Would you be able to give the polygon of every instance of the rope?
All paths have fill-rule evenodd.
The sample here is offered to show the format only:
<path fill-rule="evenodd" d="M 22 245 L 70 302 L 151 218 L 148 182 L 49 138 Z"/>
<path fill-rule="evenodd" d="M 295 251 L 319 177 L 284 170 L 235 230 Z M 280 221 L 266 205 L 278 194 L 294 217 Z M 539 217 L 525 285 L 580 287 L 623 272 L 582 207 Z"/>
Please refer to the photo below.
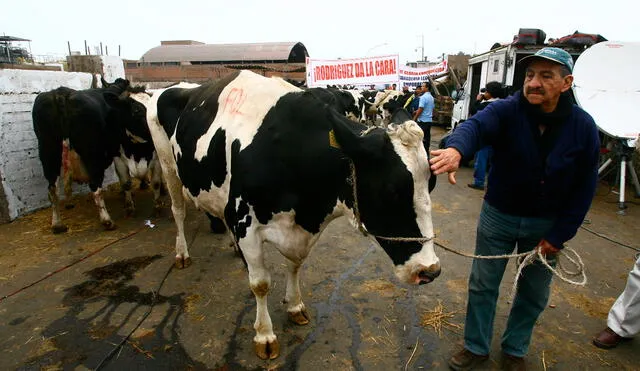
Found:
<path fill-rule="evenodd" d="M 583 261 L 576 251 L 567 246 L 561 250 L 556 255 L 557 259 L 557 268 L 553 268 L 547 259 L 537 248 L 528 252 L 511 254 L 497 255 L 478 255 L 461 252 L 446 246 L 438 242 L 433 242 L 437 245 L 445 250 L 464 257 L 488 260 L 518 258 L 518 266 L 511 292 L 508 300 L 512 303 L 517 290 L 517 286 L 523 270 L 527 265 L 531 264 L 537 259 L 548 269 L 561 280 L 567 283 L 578 286 L 585 286 L 587 282 L 587 278 Z M 562 263 L 561 257 L 566 258 L 574 268 L 570 270 L 564 267 Z M 579 280 L 573 280 L 572 277 L 582 276 Z M 570 256 L 567 252 L 571 253 L 574 257 Z"/>
<path fill-rule="evenodd" d="M 21 292 L 51 277 L 56 274 L 61 272 L 79 263 L 100 252 L 110 246 L 116 243 L 127 239 L 133 236 L 138 233 L 146 227 L 141 227 L 136 230 L 131 232 L 126 235 L 112 241 L 86 255 L 81 258 L 76 260 L 71 263 L 56 270 L 48 273 L 43 277 L 13 292 L 0 298 L 0 302 Z"/>

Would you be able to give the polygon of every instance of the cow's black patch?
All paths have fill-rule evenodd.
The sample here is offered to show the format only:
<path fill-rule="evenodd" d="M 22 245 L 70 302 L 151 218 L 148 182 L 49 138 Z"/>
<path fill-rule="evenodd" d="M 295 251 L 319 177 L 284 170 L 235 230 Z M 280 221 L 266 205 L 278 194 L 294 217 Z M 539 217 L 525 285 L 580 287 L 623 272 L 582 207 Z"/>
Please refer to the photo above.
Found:
<path fill-rule="evenodd" d="M 141 105 L 122 93 L 130 87 L 127 80 L 119 79 L 105 88 L 81 90 L 78 91 L 63 87 L 39 94 L 36 98 L 32 111 L 33 124 L 39 146 L 39 154 L 45 175 L 50 185 L 54 184 L 60 172 L 62 153 L 62 140 L 69 139 L 70 148 L 77 152 L 84 165 L 89 176 L 89 186 L 93 192 L 101 186 L 104 178 L 104 172 L 119 153 L 127 129 L 133 130 L 146 124 L 144 109 Z"/>

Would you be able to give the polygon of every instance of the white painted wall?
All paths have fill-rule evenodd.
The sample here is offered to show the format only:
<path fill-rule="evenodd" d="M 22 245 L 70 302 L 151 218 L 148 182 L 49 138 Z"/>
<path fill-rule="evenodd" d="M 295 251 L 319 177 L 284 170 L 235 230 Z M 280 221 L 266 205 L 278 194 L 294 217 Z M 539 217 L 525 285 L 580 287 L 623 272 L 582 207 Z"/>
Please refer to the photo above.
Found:
<path fill-rule="evenodd" d="M 86 89 L 91 87 L 92 75 L 87 73 L 52 71 L 11 70 L 0 70 L 0 168 L 1 182 L 7 201 L 9 216 L 11 220 L 30 212 L 50 205 L 47 193 L 48 183 L 44 177 L 41 164 L 38 155 L 38 146 L 33 127 L 31 113 L 33 103 L 38 93 L 52 90 L 61 86 L 77 89 Z M 112 167 L 105 174 L 105 186 L 118 180 Z M 88 186 L 81 186 L 75 185 L 74 193 L 85 193 L 89 192 Z M 122 75 L 117 77 L 124 77 L 124 69 Z"/>

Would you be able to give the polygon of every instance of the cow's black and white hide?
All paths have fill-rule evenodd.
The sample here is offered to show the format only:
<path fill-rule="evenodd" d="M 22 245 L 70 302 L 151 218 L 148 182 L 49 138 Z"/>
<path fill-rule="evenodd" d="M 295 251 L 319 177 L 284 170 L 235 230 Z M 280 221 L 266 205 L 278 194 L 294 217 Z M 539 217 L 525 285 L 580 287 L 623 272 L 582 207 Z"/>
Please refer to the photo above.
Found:
<path fill-rule="evenodd" d="M 88 183 L 96 204 L 102 224 L 108 230 L 115 228 L 115 224 L 112 220 L 105 206 L 102 194 L 102 186 L 105 171 L 115 159 L 116 171 L 125 194 L 125 207 L 129 213 L 133 212 L 134 205 L 131 193 L 131 177 L 146 178 L 148 170 L 152 167 L 152 182 L 158 205 L 161 176 L 147 124 L 145 106 L 128 97 L 132 92 L 137 93 L 142 89 L 131 87 L 128 80 L 118 79 L 104 88 L 82 90 L 78 91 L 64 87 L 40 94 L 36 97 L 32 111 L 33 125 L 39 147 L 39 155 L 45 176 L 49 184 L 49 196 L 52 206 L 52 229 L 54 233 L 66 232 L 67 228 L 61 220 L 58 207 L 57 182 L 62 172 L 66 201 L 71 197 L 72 182 Z"/>
<path fill-rule="evenodd" d="M 423 132 L 412 120 L 386 129 L 367 127 L 349 120 L 308 91 L 303 91 L 277 78 L 266 78 L 249 71 L 239 71 L 218 81 L 190 89 L 170 88 L 156 96 L 135 95 L 147 108 L 147 117 L 173 202 L 172 207 L 177 225 L 176 259 L 179 266 L 187 266 L 190 259 L 184 235 L 184 194 L 206 211 L 225 220 L 247 263 L 250 287 L 258 301 L 254 340 L 258 357 L 265 359 L 278 357 L 279 347 L 267 306 L 267 295 L 271 286 L 271 276 L 264 263 L 264 242 L 270 242 L 288 261 L 285 301 L 290 320 L 298 324 L 308 324 L 309 316 L 300 294 L 299 270 L 321 233 L 332 220 L 340 216 L 355 218 L 354 206 L 358 205 L 360 220 L 375 238 L 394 264 L 396 277 L 402 282 L 413 284 L 429 283 L 440 274 L 440 262 L 434 251 L 431 206 L 427 183 L 429 165 L 422 142 Z M 414 237 L 412 241 L 389 240 L 385 237 Z M 352 176 L 356 178 L 357 193 L 353 188 Z"/>
<path fill-rule="evenodd" d="M 330 106 L 349 119 L 355 122 L 364 122 L 364 99 L 358 91 L 344 90 L 332 87 L 324 88 L 316 87 L 318 88 L 309 88 L 306 91 Z"/>

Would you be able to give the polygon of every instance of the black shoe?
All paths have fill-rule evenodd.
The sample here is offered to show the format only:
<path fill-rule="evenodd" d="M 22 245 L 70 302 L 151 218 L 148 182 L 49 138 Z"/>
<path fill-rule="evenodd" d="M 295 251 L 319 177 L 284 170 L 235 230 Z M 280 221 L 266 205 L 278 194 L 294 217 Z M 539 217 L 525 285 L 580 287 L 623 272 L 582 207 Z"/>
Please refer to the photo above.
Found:
<path fill-rule="evenodd" d="M 471 352 L 465 348 L 451 357 L 448 363 L 449 367 L 453 370 L 458 371 L 462 371 L 471 370 L 485 361 L 490 357 L 487 355 L 477 355 Z"/>
<path fill-rule="evenodd" d="M 467 184 L 469 188 L 476 189 L 476 190 L 480 190 L 484 191 L 485 190 L 484 186 L 478 185 L 477 185 L 474 183 L 469 183 L 471 184 Z"/>

